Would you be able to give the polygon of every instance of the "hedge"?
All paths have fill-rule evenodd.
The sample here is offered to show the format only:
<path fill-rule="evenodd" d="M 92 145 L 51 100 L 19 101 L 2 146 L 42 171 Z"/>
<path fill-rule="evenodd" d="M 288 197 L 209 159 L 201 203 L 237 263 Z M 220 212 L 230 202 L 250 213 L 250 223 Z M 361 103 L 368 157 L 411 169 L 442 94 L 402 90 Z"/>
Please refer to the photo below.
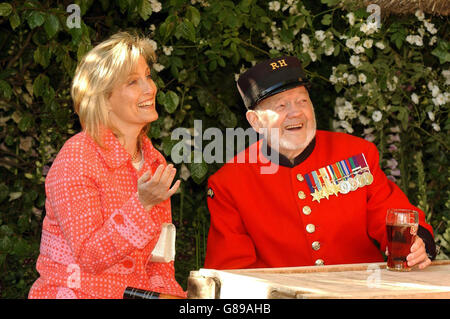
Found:
<path fill-rule="evenodd" d="M 450 48 L 447 17 L 427 15 L 420 11 L 407 15 L 382 15 L 379 22 L 363 7 L 342 9 L 336 0 L 306 1 L 288 0 L 274 1 L 250 0 L 233 1 L 211 0 L 187 0 L 49 1 L 18 0 L 0 3 L 0 210 L 0 297 L 5 298 L 26 298 L 30 286 L 38 276 L 35 265 L 39 250 L 40 234 L 45 213 L 45 177 L 58 151 L 69 137 L 80 131 L 80 124 L 73 110 L 69 90 L 77 62 L 92 47 L 119 30 L 137 31 L 153 39 L 159 59 L 152 72 L 159 89 L 157 96 L 159 119 L 150 126 L 149 137 L 170 162 L 172 148 L 178 141 L 170 138 L 174 128 L 185 128 L 193 137 L 195 120 L 202 120 L 202 132 L 208 128 L 248 128 L 244 108 L 236 88 L 236 76 L 260 60 L 285 54 L 299 56 L 313 85 L 311 93 L 320 129 L 343 131 L 372 140 L 379 147 L 381 165 L 388 176 L 402 188 L 412 203 L 424 210 L 435 231 L 435 239 L 440 248 L 438 259 L 448 259 L 450 255 L 449 176 L 449 121 Z M 210 217 L 206 205 L 206 181 L 223 163 L 195 162 L 177 164 L 179 178 L 183 181 L 179 192 L 172 197 L 173 219 L 177 227 L 176 277 L 185 289 L 189 272 L 203 266 Z"/>

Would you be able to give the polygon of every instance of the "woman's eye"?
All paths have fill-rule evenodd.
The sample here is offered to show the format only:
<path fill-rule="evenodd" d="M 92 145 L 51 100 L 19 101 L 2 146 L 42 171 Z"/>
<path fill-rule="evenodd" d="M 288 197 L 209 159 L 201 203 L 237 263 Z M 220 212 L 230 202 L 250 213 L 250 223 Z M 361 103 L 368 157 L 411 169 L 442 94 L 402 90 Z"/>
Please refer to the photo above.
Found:
<path fill-rule="evenodd" d="M 127 83 L 130 85 L 132 85 L 136 83 L 136 80 L 132 80 Z"/>

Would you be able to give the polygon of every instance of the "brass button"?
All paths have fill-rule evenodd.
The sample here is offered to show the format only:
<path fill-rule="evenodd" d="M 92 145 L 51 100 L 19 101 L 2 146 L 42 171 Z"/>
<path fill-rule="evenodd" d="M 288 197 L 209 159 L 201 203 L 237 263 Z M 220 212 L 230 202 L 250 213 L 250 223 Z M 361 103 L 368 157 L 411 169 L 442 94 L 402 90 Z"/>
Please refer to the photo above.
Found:
<path fill-rule="evenodd" d="M 297 179 L 300 181 L 304 181 L 304 176 L 303 178 L 302 174 L 297 174 Z"/>
<path fill-rule="evenodd" d="M 301 199 L 305 199 L 306 197 L 305 193 L 303 191 L 299 191 L 298 193 L 298 197 Z"/>
<path fill-rule="evenodd" d="M 306 227 L 306 231 L 309 233 L 313 233 L 315 230 L 315 225 L 313 224 L 308 224 Z"/>
<path fill-rule="evenodd" d="M 315 265 L 319 266 L 324 265 L 324 261 L 322 259 L 318 259 L 315 261 Z"/>
<path fill-rule="evenodd" d="M 311 208 L 308 206 L 304 206 L 302 210 L 303 212 L 303 214 L 308 215 L 311 213 Z"/>
<path fill-rule="evenodd" d="M 320 242 L 316 241 L 315 240 L 312 244 L 312 249 L 316 251 L 320 249 Z"/>

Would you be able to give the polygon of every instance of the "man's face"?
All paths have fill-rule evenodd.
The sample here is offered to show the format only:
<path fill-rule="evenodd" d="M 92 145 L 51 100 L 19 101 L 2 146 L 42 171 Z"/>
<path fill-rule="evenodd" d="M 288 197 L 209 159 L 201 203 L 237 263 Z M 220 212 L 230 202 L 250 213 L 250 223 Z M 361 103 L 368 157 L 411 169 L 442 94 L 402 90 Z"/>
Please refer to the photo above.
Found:
<path fill-rule="evenodd" d="M 277 94 L 267 98 L 258 104 L 255 110 L 247 111 L 247 119 L 255 130 L 259 133 L 264 134 L 269 144 L 273 148 L 278 149 L 278 152 L 290 159 L 294 158 L 302 152 L 315 136 L 316 128 L 316 121 L 313 106 L 308 93 L 305 87 L 300 86 Z M 274 128 L 279 130 L 278 140 L 275 134 L 270 135 Z"/>

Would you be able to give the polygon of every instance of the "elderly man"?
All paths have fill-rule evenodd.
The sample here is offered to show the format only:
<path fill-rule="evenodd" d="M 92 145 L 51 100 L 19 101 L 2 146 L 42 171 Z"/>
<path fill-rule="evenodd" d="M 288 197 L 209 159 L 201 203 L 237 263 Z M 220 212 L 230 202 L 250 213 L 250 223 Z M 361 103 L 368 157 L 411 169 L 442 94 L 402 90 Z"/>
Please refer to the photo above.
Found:
<path fill-rule="evenodd" d="M 247 110 L 246 117 L 253 129 L 265 136 L 245 150 L 247 156 L 256 150 L 261 154 L 267 154 L 263 161 L 260 155 L 256 163 L 229 161 L 209 179 L 208 202 L 211 220 L 204 267 L 220 269 L 303 266 L 375 262 L 383 262 L 387 244 L 386 213 L 389 208 L 409 208 L 419 212 L 419 224 L 418 235 L 407 258 L 408 266 L 427 267 L 436 254 L 432 228 L 425 221 L 424 212 L 410 204 L 407 198 L 397 185 L 386 178 L 379 165 L 379 155 L 375 145 L 363 139 L 342 133 L 317 130 L 314 109 L 308 94 L 306 76 L 299 60 L 294 57 L 281 57 L 259 63 L 240 76 L 237 85 Z M 261 167 L 267 165 L 268 159 L 278 165 L 275 174 L 261 174 Z M 274 135 L 269 132 L 275 130 L 279 133 Z"/>

